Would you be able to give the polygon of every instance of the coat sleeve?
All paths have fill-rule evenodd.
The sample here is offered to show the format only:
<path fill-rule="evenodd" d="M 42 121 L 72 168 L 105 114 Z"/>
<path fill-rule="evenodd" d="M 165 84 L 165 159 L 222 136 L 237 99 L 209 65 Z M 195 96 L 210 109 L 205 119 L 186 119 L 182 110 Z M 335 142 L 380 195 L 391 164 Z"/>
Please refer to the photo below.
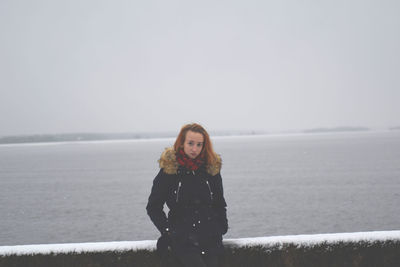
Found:
<path fill-rule="evenodd" d="M 216 189 L 214 206 L 217 213 L 218 219 L 221 225 L 222 229 L 222 234 L 225 234 L 228 230 L 227 209 L 226 211 L 227 204 L 224 197 L 223 187 L 221 174 L 219 172 L 214 178 L 216 179 L 215 182 Z"/>
<path fill-rule="evenodd" d="M 167 198 L 168 190 L 168 180 L 164 173 L 162 168 L 153 181 L 153 184 L 146 208 L 147 213 L 154 224 L 161 233 L 162 235 L 168 231 L 168 222 L 167 217 L 163 209 L 165 203 Z"/>

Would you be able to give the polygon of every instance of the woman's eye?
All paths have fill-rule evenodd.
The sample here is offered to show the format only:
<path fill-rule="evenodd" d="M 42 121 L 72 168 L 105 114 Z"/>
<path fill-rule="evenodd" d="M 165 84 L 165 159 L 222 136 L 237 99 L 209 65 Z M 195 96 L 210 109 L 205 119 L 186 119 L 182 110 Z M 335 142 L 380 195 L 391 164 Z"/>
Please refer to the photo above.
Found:
<path fill-rule="evenodd" d="M 202 144 L 197 144 L 197 147 L 202 147 Z"/>

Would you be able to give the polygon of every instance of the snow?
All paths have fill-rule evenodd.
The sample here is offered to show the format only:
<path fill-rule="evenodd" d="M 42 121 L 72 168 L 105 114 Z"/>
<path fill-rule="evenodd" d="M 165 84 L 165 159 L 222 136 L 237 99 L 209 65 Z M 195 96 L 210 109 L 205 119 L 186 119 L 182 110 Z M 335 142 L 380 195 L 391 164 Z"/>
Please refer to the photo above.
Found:
<path fill-rule="evenodd" d="M 332 244 L 340 242 L 366 242 L 373 243 L 379 241 L 400 241 L 400 231 L 376 231 L 372 232 L 339 233 L 331 234 L 297 235 L 283 236 L 261 237 L 233 239 L 225 239 L 224 242 L 227 245 L 236 247 L 249 246 L 263 246 L 267 247 L 278 246 L 282 246 L 285 244 L 293 244 L 299 246 L 312 246 L 324 243 Z M 144 250 L 155 250 L 156 244 L 156 240 L 146 240 L 142 241 L 130 241 L 108 242 L 82 243 L 50 244 L 32 245 L 0 246 L 0 256 L 13 255 L 18 255 L 70 253 L 93 252 L 115 251 Z"/>
<path fill-rule="evenodd" d="M 299 246 L 313 246 L 324 243 L 330 244 L 334 244 L 340 242 L 351 242 L 355 243 L 360 242 L 364 242 L 373 243 L 379 241 L 386 241 L 390 240 L 395 241 L 400 241 L 400 231 L 375 231 L 373 232 L 364 232 L 342 233 L 324 234 L 302 235 L 279 236 L 265 237 L 246 238 L 225 240 L 225 244 L 238 247 L 245 246 L 279 246 L 281 247 L 285 244 L 293 244 Z"/>
<path fill-rule="evenodd" d="M 19 255 L 42 254 L 48 254 L 52 253 L 56 254 L 61 253 L 70 253 L 93 252 L 116 251 L 141 250 L 154 250 L 156 246 L 156 241 L 152 240 L 147 240 L 143 241 L 129 241 L 107 242 L 79 243 L 50 244 L 28 245 L 6 246 L 0 246 L 0 256 L 9 255 Z"/>

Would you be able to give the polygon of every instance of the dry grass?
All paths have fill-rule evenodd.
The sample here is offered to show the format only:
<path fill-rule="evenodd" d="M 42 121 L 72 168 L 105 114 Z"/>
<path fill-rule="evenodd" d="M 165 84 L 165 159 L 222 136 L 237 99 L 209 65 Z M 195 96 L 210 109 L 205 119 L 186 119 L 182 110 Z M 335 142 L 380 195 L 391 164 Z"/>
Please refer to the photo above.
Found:
<path fill-rule="evenodd" d="M 223 267 L 229 267 L 322 267 L 400 267 L 400 242 L 387 241 L 370 243 L 366 242 L 352 243 L 322 244 L 312 247 L 296 246 L 289 243 L 283 247 L 243 247 L 239 248 L 227 247 L 225 253 Z M 154 252 L 142 250 L 140 251 L 110 252 L 98 253 L 80 253 L 18 256 L 12 255 L 4 257 L 0 257 L 0 267 L 113 267 L 161 267 L 160 260 Z M 174 263 L 173 267 L 178 267 Z"/>

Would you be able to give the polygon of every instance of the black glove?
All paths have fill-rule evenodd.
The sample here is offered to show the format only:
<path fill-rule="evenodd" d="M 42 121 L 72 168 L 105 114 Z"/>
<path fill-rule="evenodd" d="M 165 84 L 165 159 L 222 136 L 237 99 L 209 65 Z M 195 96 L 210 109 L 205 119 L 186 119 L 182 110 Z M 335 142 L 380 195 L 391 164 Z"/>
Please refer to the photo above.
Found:
<path fill-rule="evenodd" d="M 226 216 L 222 217 L 218 217 L 218 221 L 220 228 L 222 236 L 223 234 L 224 236 L 227 232 L 229 227 L 228 226 L 228 221 L 226 217 Z"/>
<path fill-rule="evenodd" d="M 171 243 L 171 237 L 169 232 L 167 231 L 166 231 L 162 233 L 162 235 L 158 238 L 157 243 L 157 254 L 162 258 L 166 257 L 167 256 L 170 249 Z"/>
<path fill-rule="evenodd" d="M 228 229 L 228 223 L 226 222 L 224 222 L 222 226 L 222 235 L 225 235 L 227 233 Z"/>

